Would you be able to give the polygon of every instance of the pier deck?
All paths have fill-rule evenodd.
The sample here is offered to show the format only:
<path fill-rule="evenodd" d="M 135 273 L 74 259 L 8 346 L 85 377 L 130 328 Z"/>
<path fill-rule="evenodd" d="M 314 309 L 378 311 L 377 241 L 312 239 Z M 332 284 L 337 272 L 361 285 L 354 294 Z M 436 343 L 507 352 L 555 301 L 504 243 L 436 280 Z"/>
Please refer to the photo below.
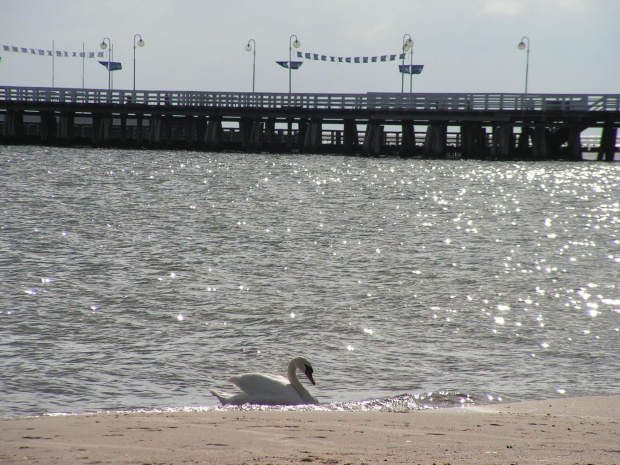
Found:
<path fill-rule="evenodd" d="M 12 87 L 0 87 L 0 144 L 82 145 L 157 148 L 185 148 L 201 150 L 229 150 L 356 154 L 475 158 L 480 159 L 581 160 L 583 152 L 582 132 L 596 128 L 601 135 L 595 148 L 596 159 L 613 161 L 617 150 L 617 131 L 620 124 L 620 95 L 552 94 L 425 94 L 377 93 L 355 94 L 307 94 L 145 91 Z"/>

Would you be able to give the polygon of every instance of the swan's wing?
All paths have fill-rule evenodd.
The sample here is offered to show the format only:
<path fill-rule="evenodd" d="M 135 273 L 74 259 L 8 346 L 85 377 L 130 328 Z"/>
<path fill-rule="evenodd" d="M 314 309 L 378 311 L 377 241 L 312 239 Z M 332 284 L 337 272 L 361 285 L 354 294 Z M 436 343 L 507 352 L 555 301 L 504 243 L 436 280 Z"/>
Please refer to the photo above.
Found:
<path fill-rule="evenodd" d="M 285 377 L 261 374 L 245 374 L 231 377 L 228 381 L 237 386 L 244 392 L 236 396 L 239 396 L 239 401 L 244 400 L 240 403 L 276 405 L 294 405 L 306 403 L 295 389 Z"/>
<path fill-rule="evenodd" d="M 251 395 L 256 393 L 275 392 L 282 391 L 286 386 L 290 384 L 286 377 L 255 373 L 247 374 L 234 376 L 228 379 L 229 382 L 235 385 L 245 392 Z"/>

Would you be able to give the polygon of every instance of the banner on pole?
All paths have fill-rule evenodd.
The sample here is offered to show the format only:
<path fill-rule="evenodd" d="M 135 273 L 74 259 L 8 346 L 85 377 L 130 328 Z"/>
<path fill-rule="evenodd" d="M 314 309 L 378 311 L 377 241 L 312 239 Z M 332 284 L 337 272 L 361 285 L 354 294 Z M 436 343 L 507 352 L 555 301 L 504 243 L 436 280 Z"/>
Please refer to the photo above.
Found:
<path fill-rule="evenodd" d="M 397 59 L 404 59 L 406 54 L 405 53 L 374 56 L 368 57 L 350 57 L 334 56 L 322 54 L 297 51 L 297 58 L 303 58 L 306 60 L 331 62 L 334 63 L 353 63 L 358 64 L 377 63 L 390 61 L 394 61 Z"/>
<path fill-rule="evenodd" d="M 109 71 L 113 71 L 122 70 L 122 64 L 119 62 L 114 62 L 100 61 L 98 62 L 104 66 L 104 67 L 108 68 L 108 63 L 109 65 Z"/>
<path fill-rule="evenodd" d="M 304 62 L 298 61 L 291 61 L 290 64 L 290 69 L 295 70 L 300 68 L 303 63 Z M 276 61 L 276 63 L 283 67 L 288 69 L 289 67 L 289 61 Z"/>
<path fill-rule="evenodd" d="M 399 65 L 399 71 L 403 74 L 412 74 L 410 75 L 417 74 L 421 74 L 421 73 L 423 69 L 424 65 Z"/>
<path fill-rule="evenodd" d="M 66 57 L 93 58 L 97 57 L 102 58 L 105 56 L 103 51 L 91 52 L 62 51 L 48 50 L 13 46 L 3 45 L 2 48 L 4 52 L 20 53 L 38 56 L 54 56 L 62 58 Z"/>

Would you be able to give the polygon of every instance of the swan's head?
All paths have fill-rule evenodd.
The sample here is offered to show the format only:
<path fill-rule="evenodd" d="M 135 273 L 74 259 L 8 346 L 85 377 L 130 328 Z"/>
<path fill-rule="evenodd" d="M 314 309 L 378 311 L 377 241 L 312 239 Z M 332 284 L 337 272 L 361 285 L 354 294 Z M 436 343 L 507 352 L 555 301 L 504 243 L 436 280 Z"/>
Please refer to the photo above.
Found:
<path fill-rule="evenodd" d="M 313 378 L 313 369 L 311 364 L 309 360 L 304 357 L 298 357 L 294 360 L 298 370 L 304 373 L 313 385 L 315 385 L 315 382 Z"/>

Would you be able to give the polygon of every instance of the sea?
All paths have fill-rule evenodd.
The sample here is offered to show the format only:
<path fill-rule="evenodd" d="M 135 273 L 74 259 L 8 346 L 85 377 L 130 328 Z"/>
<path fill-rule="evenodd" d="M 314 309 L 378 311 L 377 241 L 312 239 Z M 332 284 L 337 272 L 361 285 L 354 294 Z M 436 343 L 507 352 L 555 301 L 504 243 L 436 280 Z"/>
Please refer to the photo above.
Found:
<path fill-rule="evenodd" d="M 312 362 L 316 385 L 301 381 L 320 402 L 318 409 L 401 411 L 564 397 L 620 395 L 620 164 L 601 162 L 513 162 L 352 157 L 337 155 L 224 153 L 17 146 L 1 146 L 0 151 L 0 417 L 115 411 L 209 410 L 219 407 L 209 388 L 236 392 L 228 377 L 250 371 L 285 375 L 289 360 L 301 354 Z"/>

